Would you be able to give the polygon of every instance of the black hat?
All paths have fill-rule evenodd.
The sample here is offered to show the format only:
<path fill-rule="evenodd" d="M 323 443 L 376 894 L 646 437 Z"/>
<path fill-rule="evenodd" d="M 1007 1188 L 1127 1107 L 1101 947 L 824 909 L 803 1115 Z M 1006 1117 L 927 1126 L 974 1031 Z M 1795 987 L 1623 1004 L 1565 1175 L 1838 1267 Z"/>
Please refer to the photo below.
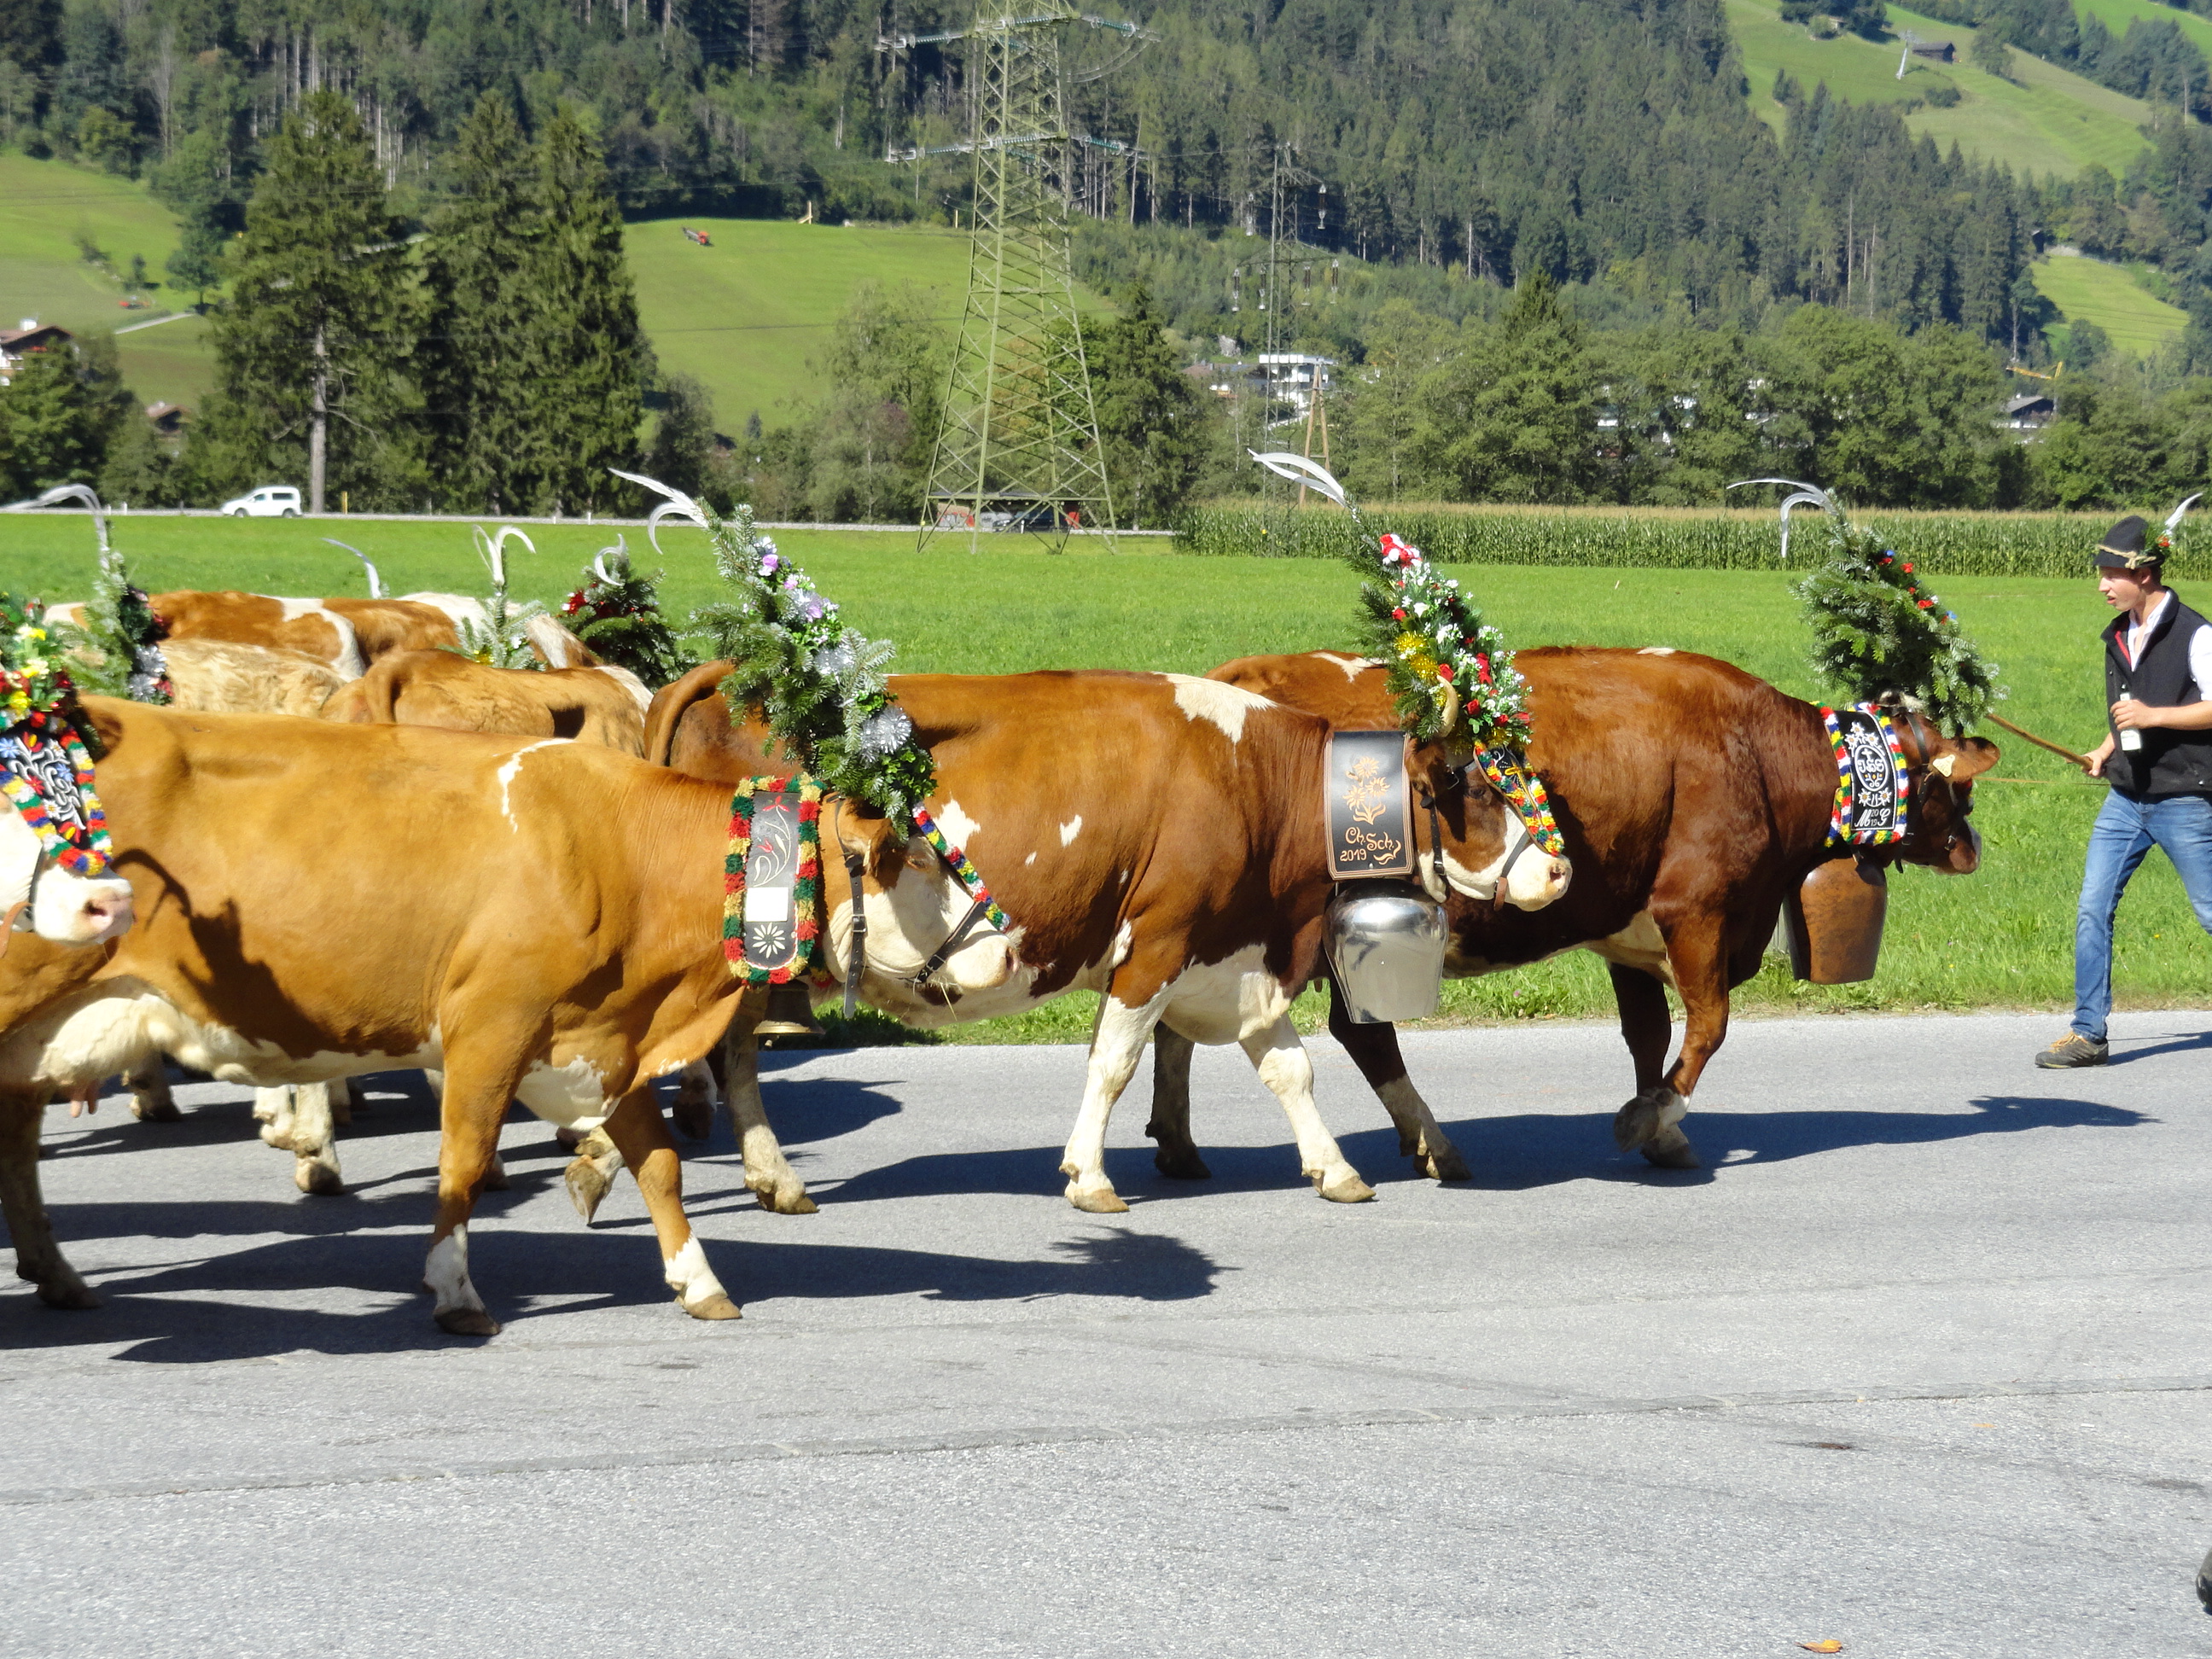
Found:
<path fill-rule="evenodd" d="M 2148 525 L 2141 515 L 2130 515 L 2120 520 L 2100 540 L 2094 562 L 2097 568 L 2133 571 L 2160 568 L 2166 553 L 2148 538 Z"/>

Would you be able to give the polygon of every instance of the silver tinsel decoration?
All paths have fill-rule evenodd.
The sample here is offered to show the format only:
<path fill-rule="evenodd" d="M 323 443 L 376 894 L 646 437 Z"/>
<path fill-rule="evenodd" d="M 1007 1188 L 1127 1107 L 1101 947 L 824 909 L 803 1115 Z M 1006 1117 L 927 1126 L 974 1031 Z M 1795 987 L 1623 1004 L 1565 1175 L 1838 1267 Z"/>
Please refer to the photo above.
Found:
<path fill-rule="evenodd" d="M 864 761 L 872 763 L 896 750 L 911 737 L 914 728 L 912 720 L 902 709 L 894 705 L 883 708 L 863 723 L 860 728 L 858 746 Z"/>
<path fill-rule="evenodd" d="M 850 641 L 842 641 L 836 644 L 823 649 L 815 654 L 811 665 L 817 673 L 829 678 L 839 678 L 849 673 L 855 665 L 856 658 Z"/>

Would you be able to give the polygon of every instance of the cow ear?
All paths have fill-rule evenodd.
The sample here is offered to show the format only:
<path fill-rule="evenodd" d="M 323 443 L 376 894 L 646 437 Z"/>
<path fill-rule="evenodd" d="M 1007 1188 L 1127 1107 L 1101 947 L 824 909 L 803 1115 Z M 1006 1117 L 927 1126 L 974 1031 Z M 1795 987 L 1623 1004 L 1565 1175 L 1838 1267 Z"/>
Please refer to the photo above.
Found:
<path fill-rule="evenodd" d="M 1416 785 L 1425 787 L 1435 799 L 1442 799 L 1454 787 L 1459 772 L 1474 760 L 1474 751 L 1468 744 L 1438 738 L 1408 747 L 1407 775 Z"/>
<path fill-rule="evenodd" d="M 1939 738 L 1929 762 L 1929 767 L 1955 785 L 1966 783 L 1994 765 L 2001 755 L 1996 744 L 1981 738 Z"/>
<path fill-rule="evenodd" d="M 904 854 L 904 839 L 896 835 L 890 820 L 880 811 L 840 797 L 824 797 L 825 816 L 833 823 L 839 846 L 836 856 L 841 863 L 845 854 L 856 854 L 863 859 L 866 872 L 882 882 L 889 880 Z"/>

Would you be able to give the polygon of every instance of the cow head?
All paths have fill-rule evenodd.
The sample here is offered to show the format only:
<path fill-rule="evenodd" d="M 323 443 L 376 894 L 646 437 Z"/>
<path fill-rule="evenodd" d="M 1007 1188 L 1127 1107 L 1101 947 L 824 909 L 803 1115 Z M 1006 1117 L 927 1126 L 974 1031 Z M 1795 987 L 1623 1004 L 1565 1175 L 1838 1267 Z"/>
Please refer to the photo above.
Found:
<path fill-rule="evenodd" d="M 2001 753 L 1996 744 L 1979 738 L 1953 738 L 1942 735 L 1921 714 L 1904 709 L 1894 723 L 1911 780 L 1910 833 L 1899 848 L 1902 861 L 1925 866 L 1942 873 L 1970 874 L 1979 866 L 1980 837 L 1971 823 L 1973 779 L 1996 763 Z"/>
<path fill-rule="evenodd" d="M 64 870 L 18 811 L 0 808 L 0 915 L 9 917 L 14 931 L 33 932 L 51 942 L 72 946 L 100 945 L 121 936 L 133 923 L 133 899 L 128 883 L 115 876 L 84 877 Z M 4 950 L 5 938 L 0 935 L 0 950 Z"/>
<path fill-rule="evenodd" d="M 1515 809 L 1484 779 L 1471 747 L 1449 740 L 1432 740 L 1414 748 L 1407 765 L 1420 814 L 1435 814 L 1436 844 L 1420 860 L 1423 882 L 1441 898 L 1443 885 L 1464 897 L 1510 904 L 1527 911 L 1542 908 L 1565 894 L 1572 873 L 1567 859 L 1546 854 L 1535 844 Z"/>
<path fill-rule="evenodd" d="M 902 998 L 913 994 L 913 982 L 942 951 L 944 957 L 930 975 L 930 985 L 961 994 L 994 989 L 1007 981 L 1014 969 L 1013 948 L 1006 938 L 974 912 L 975 900 L 928 842 L 907 824 L 840 799 L 824 801 L 823 823 L 834 826 L 836 851 L 824 836 L 824 911 L 832 968 L 842 980 L 850 963 L 853 915 L 848 857 L 860 860 L 867 976 L 902 984 Z"/>

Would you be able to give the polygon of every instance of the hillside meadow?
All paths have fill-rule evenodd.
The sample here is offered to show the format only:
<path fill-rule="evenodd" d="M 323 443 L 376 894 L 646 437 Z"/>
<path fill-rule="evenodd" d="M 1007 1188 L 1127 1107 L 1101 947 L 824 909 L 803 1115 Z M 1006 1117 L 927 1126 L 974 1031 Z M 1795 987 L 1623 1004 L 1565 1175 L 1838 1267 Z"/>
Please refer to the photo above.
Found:
<path fill-rule="evenodd" d="M 1085 545 L 1056 557 L 1024 544 L 917 555 L 908 535 L 793 531 L 776 537 L 863 631 L 896 641 L 902 670 L 1000 673 L 1042 667 L 1114 666 L 1197 672 L 1240 654 L 1350 645 L 1358 577 L 1333 560 L 1182 556 L 1149 547 L 1109 555 Z M 1986 839 L 1984 870 L 1966 879 L 1905 869 L 1892 880 L 1889 930 L 1877 978 L 1839 988 L 1796 986 L 1777 963 L 1737 996 L 1739 1008 L 1778 1012 L 2070 1006 L 2072 920 L 2082 845 L 2103 793 L 2053 757 L 1995 732 L 2005 757 L 1978 791 L 1977 822 Z M 1461 570 L 1468 591 L 1516 645 L 1666 646 L 1725 657 L 1798 696 L 1814 697 L 1789 575 L 1775 571 L 1497 567 Z M 335 535 L 374 555 L 395 592 L 427 586 L 483 591 L 465 526 L 359 520 L 245 521 L 125 516 L 114 533 L 145 586 L 231 586 L 298 594 L 364 592 L 357 563 L 319 538 Z M 2107 615 L 2087 574 L 2078 578 L 1974 576 L 1944 579 L 1938 591 L 2004 670 L 2008 718 L 2059 741 L 2086 749 L 2102 732 L 2094 635 Z M 2138 878 L 2120 918 L 2115 973 L 2123 1006 L 2200 1005 L 2212 982 L 2212 953 L 2168 866 L 2153 858 Z M 1446 987 L 1444 1021 L 1610 1016 L 1610 988 L 1596 958 L 1577 951 L 1522 972 Z M 0 585 L 59 600 L 83 593 L 94 565 L 89 524 L 75 514 L 0 518 Z M 538 552 L 515 556 L 517 592 L 557 602 L 610 526 L 535 526 Z M 717 586 L 700 534 L 665 532 L 659 561 L 628 527 L 629 544 L 668 571 L 664 594 L 675 612 L 706 600 Z M 1085 1041 L 1093 1000 L 1076 995 L 1030 1016 L 952 1033 L 964 1041 Z M 1300 1010 L 1310 1026 L 1322 1012 L 1310 996 Z"/>

